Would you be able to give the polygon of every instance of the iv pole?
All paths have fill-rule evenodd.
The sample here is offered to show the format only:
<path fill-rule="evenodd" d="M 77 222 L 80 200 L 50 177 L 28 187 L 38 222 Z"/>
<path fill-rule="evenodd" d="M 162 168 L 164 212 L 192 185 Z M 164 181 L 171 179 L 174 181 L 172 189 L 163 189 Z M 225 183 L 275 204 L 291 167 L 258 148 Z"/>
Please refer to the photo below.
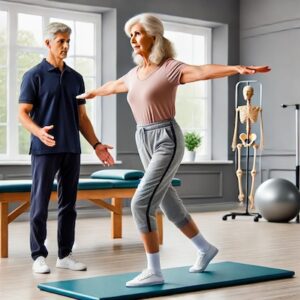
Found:
<path fill-rule="evenodd" d="M 299 110 L 300 104 L 282 104 L 281 106 L 282 108 L 286 108 L 291 106 L 295 106 L 295 112 L 296 134 L 296 160 L 295 177 L 295 183 L 298 190 L 299 190 L 299 173 L 300 169 L 299 158 Z M 299 213 L 296 218 L 296 222 L 299 223 Z"/>

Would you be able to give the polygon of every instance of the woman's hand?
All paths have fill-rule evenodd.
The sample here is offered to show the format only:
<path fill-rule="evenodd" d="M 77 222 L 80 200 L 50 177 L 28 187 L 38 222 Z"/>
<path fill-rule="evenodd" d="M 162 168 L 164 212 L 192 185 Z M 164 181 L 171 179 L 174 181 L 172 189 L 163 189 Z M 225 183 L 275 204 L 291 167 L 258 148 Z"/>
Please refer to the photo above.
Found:
<path fill-rule="evenodd" d="M 76 96 L 76 99 L 91 99 L 97 96 L 96 95 L 96 94 L 94 90 L 90 90 L 92 91 L 88 91 L 82 94 Z"/>
<path fill-rule="evenodd" d="M 98 158 L 102 161 L 105 166 L 110 166 L 114 164 L 114 160 L 110 153 L 109 154 L 108 149 L 113 149 L 113 147 L 109 145 L 103 144 L 98 144 L 95 149 L 95 152 Z"/>
<path fill-rule="evenodd" d="M 247 75 L 247 74 L 264 73 L 269 72 L 271 69 L 270 70 L 269 66 L 237 66 L 238 72 L 240 74 Z"/>

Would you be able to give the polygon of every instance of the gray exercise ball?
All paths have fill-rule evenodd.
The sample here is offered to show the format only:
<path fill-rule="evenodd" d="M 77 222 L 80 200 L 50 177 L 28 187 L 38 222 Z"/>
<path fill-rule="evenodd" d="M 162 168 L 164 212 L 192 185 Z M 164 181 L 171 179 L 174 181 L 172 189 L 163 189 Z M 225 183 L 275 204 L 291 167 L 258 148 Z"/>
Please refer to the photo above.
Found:
<path fill-rule="evenodd" d="M 294 184 L 287 180 L 279 178 L 274 178 L 266 181 L 261 184 L 257 189 L 255 195 L 255 206 L 259 213 L 267 220 L 271 222 L 288 222 L 298 215 L 300 208 L 300 194 L 297 188 Z"/>

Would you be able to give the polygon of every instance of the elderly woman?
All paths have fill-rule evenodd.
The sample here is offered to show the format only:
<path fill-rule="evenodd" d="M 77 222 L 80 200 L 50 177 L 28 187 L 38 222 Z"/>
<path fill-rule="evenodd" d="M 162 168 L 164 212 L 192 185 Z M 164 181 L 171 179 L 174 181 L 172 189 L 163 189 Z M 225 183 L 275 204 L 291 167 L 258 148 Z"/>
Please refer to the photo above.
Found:
<path fill-rule="evenodd" d="M 164 279 L 161 272 L 159 253 L 159 246 L 155 215 L 159 206 L 164 213 L 192 242 L 198 250 L 198 255 L 195 263 L 188 271 L 193 272 L 203 272 L 209 263 L 218 253 L 218 249 L 207 241 L 199 231 L 175 190 L 170 183 L 180 165 L 184 151 L 184 139 L 180 128 L 175 120 L 175 106 L 176 90 L 178 85 L 203 80 L 211 79 L 239 74 L 254 74 L 258 72 L 267 72 L 271 70 L 266 66 L 247 66 L 203 65 L 199 66 L 189 65 L 174 59 L 174 53 L 171 42 L 163 36 L 164 32 L 163 24 L 157 17 L 147 14 L 142 14 L 129 19 L 125 25 L 125 32 L 129 36 L 131 45 L 133 49 L 133 57 L 137 66 L 130 70 L 127 74 L 115 81 L 109 82 L 98 88 L 78 96 L 79 99 L 86 99 L 120 93 L 128 93 L 127 98 L 137 124 L 137 128 L 135 137 L 139 154 L 145 170 L 145 174 L 132 200 L 132 211 L 134 219 L 143 241 L 147 259 L 147 268 L 139 275 L 125 284 L 129 287 L 133 287 L 164 284 Z"/>

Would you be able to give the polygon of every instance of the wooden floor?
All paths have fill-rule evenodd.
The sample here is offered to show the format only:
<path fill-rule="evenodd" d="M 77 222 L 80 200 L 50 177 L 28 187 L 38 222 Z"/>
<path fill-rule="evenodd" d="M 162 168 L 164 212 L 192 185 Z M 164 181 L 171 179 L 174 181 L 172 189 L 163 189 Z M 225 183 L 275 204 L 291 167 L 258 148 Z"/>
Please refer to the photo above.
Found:
<path fill-rule="evenodd" d="M 110 222 L 108 218 L 92 219 L 78 219 L 76 241 L 74 252 L 77 258 L 88 265 L 88 272 L 78 272 L 55 269 L 55 264 L 57 248 L 56 243 L 56 221 L 48 221 L 48 247 L 49 251 L 48 262 L 51 268 L 51 274 L 36 275 L 31 272 L 32 263 L 30 258 L 28 237 L 29 227 L 28 222 L 15 222 L 10 225 L 10 238 L 9 245 L 10 257 L 6 259 L 0 259 L 0 300 L 35 300 L 70 299 L 64 297 L 39 291 L 36 287 L 38 283 L 42 282 L 81 278 L 109 274 L 139 271 L 145 267 L 145 256 L 134 225 L 131 216 L 124 216 L 124 238 L 120 240 L 111 240 L 109 235 L 110 229 Z M 288 224 L 272 223 L 264 221 L 256 223 L 250 218 L 244 217 L 234 220 L 222 221 L 222 216 L 225 212 L 194 213 L 193 216 L 206 238 L 217 246 L 221 250 L 214 261 L 233 261 L 294 270 L 296 274 L 295 278 L 247 285 L 209 290 L 194 293 L 173 295 L 154 299 L 183 299 L 190 300 L 195 299 L 208 300 L 228 299 L 232 300 L 263 299 L 300 299 L 300 235 L 300 225 L 293 222 Z M 165 241 L 161 249 L 162 268 L 190 265 L 194 262 L 196 254 L 192 244 L 187 241 L 173 225 L 165 221 L 164 234 Z"/>

